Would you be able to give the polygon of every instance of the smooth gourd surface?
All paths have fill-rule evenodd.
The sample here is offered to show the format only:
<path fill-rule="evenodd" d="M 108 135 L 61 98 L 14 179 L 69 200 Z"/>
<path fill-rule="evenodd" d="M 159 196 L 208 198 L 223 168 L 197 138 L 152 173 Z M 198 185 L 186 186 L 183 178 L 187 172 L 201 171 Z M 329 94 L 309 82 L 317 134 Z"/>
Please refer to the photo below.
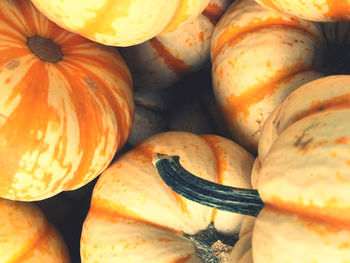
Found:
<path fill-rule="evenodd" d="M 188 200 L 176 194 L 163 182 L 156 169 L 152 164 L 152 159 L 155 153 L 162 153 L 175 154 L 181 156 L 181 162 L 185 168 L 201 177 L 215 182 L 242 187 L 250 188 L 250 172 L 253 162 L 253 157 L 242 148 L 230 140 L 214 135 L 196 135 L 185 132 L 167 132 L 153 136 L 118 158 L 100 177 L 94 189 L 90 209 L 83 226 L 81 242 L 81 254 L 82 262 L 123 262 L 127 263 L 138 262 L 187 262 L 201 262 L 195 251 L 193 242 L 184 237 L 184 233 L 192 235 L 204 230 L 213 222 L 216 229 L 221 233 L 232 235 L 238 232 L 244 216 L 223 211 L 219 211 Z"/>
<path fill-rule="evenodd" d="M 266 206 L 261 212 L 255 222 L 252 245 L 254 262 L 284 262 L 288 263 L 297 262 L 348 262 L 350 258 L 350 196 L 349 192 L 350 182 L 350 152 L 349 148 L 350 138 L 350 124 L 348 120 L 350 115 L 350 78 L 347 74 L 322 78 L 308 83 L 293 92 L 271 115 L 265 124 L 259 146 L 259 165 L 255 166 L 256 185 L 260 195 Z"/>
<path fill-rule="evenodd" d="M 55 228 L 47 222 L 43 214 L 35 205 L 28 203 L 23 203 L 15 201 L 11 201 L 0 198 L 0 209 L 1 213 L 0 220 L 0 263 L 13 263 L 17 262 L 34 263 L 40 262 L 53 263 L 71 263 L 67 248 L 61 236 Z"/>
<path fill-rule="evenodd" d="M 73 1 L 67 0 L 32 0 L 35 6 L 40 10 L 51 20 L 66 29 L 103 44 L 117 46 L 129 46 L 141 43 L 152 38 L 161 33 L 169 32 L 174 30 L 185 23 L 192 21 L 202 12 L 209 2 L 209 0 L 178 0 L 174 1 L 162 0 L 124 0 L 120 1 L 108 0 L 88 0 L 90 1 L 78 0 Z"/>
<path fill-rule="evenodd" d="M 0 161 L 0 172 L 3 179 L 0 185 L 0 197 L 16 200 L 38 200 L 52 196 L 64 190 L 75 189 L 94 179 L 111 161 L 116 151 L 124 144 L 131 129 L 134 107 L 132 95 L 132 81 L 128 68 L 115 49 L 104 47 L 60 28 L 45 18 L 29 1 L 5 0 L 0 2 Z M 27 43 L 28 37 L 38 36 L 51 40 L 61 47 L 62 59 L 54 63 L 42 60 L 32 52 Z"/>
<path fill-rule="evenodd" d="M 288 14 L 302 18 L 307 20 L 327 22 L 334 21 L 350 20 L 350 1 L 346 0 L 338 0 L 334 1 L 326 0 L 308 1 L 298 0 L 291 0 L 287 1 L 279 0 L 255 0 L 260 4 L 266 7 L 281 11 Z"/>

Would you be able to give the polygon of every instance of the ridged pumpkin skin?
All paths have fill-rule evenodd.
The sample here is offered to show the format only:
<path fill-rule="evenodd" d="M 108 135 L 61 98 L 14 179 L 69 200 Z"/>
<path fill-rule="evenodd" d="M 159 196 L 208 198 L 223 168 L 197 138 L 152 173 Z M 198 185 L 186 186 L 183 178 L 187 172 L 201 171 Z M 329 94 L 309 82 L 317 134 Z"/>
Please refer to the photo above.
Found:
<path fill-rule="evenodd" d="M 60 28 L 48 20 L 28 1 L 6 0 L 0 2 L 0 139 L 0 172 L 2 179 L 0 186 L 0 197 L 15 200 L 40 200 L 54 195 L 64 190 L 76 189 L 92 180 L 107 167 L 117 150 L 125 143 L 131 128 L 134 108 L 132 93 L 132 82 L 130 73 L 125 63 L 115 49 L 102 46 Z M 62 59 L 56 62 L 46 62 L 34 54 L 26 43 L 32 36 L 39 36 L 51 40 L 61 47 Z M 42 46 L 41 51 L 46 49 Z"/>
<path fill-rule="evenodd" d="M 311 1 L 295 0 L 284 1 L 280 0 L 255 0 L 260 4 L 266 7 L 281 11 L 290 15 L 296 16 L 307 20 L 325 22 L 346 20 L 350 20 L 350 1 L 346 0 L 338 0 L 334 1 L 324 0 Z"/>
<path fill-rule="evenodd" d="M 210 41 L 215 25 L 225 10 L 231 2 L 231 0 L 211 0 L 209 4 L 201 14 L 192 22 L 188 23 L 173 31 L 151 39 L 141 44 L 134 46 L 120 49 L 121 54 L 129 66 L 134 82 L 135 90 L 140 91 L 148 91 L 164 89 L 168 88 L 187 73 L 197 71 L 209 61 L 209 57 Z"/>
<path fill-rule="evenodd" d="M 259 152 L 260 164 L 256 166 L 257 186 L 260 196 L 266 205 L 256 219 L 252 243 L 254 263 L 292 263 L 296 262 L 309 263 L 313 262 L 324 263 L 332 262 L 341 263 L 350 261 L 350 151 L 350 121 L 350 75 L 339 75 L 327 77 L 310 82 L 293 92 L 271 115 L 265 123 L 259 145 Z"/>
<path fill-rule="evenodd" d="M 163 263 L 176 262 L 187 263 L 202 262 L 195 254 L 193 242 L 184 237 L 184 233 L 194 234 L 207 228 L 210 222 L 214 222 L 216 229 L 222 233 L 231 234 L 238 232 L 244 216 L 227 212 L 223 212 L 189 201 L 174 193 L 161 179 L 152 163 L 152 158 L 155 153 L 169 153 L 179 155 L 183 166 L 191 172 L 209 180 L 236 186 L 250 188 L 250 171 L 253 161 L 252 156 L 241 147 L 230 140 L 214 135 L 196 135 L 184 132 L 168 132 L 155 135 L 120 157 L 101 175 L 94 189 L 89 212 L 83 226 L 81 241 L 81 257 L 83 263 L 96 262 L 114 262 L 125 263 L 142 262 Z"/>
<path fill-rule="evenodd" d="M 234 139 L 252 152 L 256 152 L 262 125 L 274 108 L 280 104 L 290 93 L 301 85 L 324 75 L 317 70 L 322 61 L 322 47 L 324 40 L 321 28 L 314 23 L 297 19 L 273 10 L 262 7 L 252 0 L 237 0 L 229 8 L 221 18 L 214 31 L 211 45 L 212 73 L 215 96 L 223 114 L 227 125 Z"/>
<path fill-rule="evenodd" d="M 0 209 L 1 213 L 0 220 L 0 262 L 10 262 L 33 263 L 43 262 L 48 263 L 71 263 L 67 248 L 59 232 L 55 229 L 53 225 L 49 224 L 40 210 L 33 204 L 8 200 L 0 198 Z"/>
<path fill-rule="evenodd" d="M 138 44 L 150 39 L 159 34 L 172 31 L 187 22 L 193 21 L 204 9 L 208 4 L 210 0 L 176 0 L 172 1 L 164 0 L 138 0 L 134 1 L 130 0 L 117 1 L 111 0 L 91 0 L 87 1 L 81 0 L 32 0 L 33 4 L 52 21 L 64 28 L 97 42 L 108 45 L 119 46 L 129 46 Z"/>

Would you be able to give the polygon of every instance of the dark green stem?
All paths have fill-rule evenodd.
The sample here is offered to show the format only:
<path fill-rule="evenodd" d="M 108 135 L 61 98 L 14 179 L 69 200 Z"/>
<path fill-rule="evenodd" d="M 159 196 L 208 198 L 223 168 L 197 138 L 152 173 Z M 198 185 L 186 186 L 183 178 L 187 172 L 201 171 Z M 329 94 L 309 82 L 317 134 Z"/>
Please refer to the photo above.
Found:
<path fill-rule="evenodd" d="M 257 191 L 258 190 L 237 188 L 214 183 L 196 176 L 190 173 L 182 167 L 179 161 L 179 156 L 171 156 L 163 154 L 156 154 L 153 159 L 153 163 L 156 167 L 163 180 L 172 190 L 190 200 L 221 210 L 247 215 L 257 216 L 263 207 L 264 205 Z"/>

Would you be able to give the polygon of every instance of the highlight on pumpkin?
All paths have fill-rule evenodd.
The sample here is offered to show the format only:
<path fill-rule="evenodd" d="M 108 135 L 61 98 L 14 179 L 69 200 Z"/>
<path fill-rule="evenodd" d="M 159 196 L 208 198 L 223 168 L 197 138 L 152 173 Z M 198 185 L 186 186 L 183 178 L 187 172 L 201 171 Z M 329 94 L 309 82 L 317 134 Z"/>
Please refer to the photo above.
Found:
<path fill-rule="evenodd" d="M 209 3 L 209 0 L 176 0 L 172 1 L 164 0 L 138 0 L 134 1 L 128 0 L 121 1 L 107 0 L 89 0 L 91 1 L 77 0 L 73 1 L 67 0 L 31 0 L 34 5 L 47 17 L 55 23 L 65 29 L 83 36 L 89 39 L 105 45 L 125 47 L 139 44 L 163 33 L 170 32 L 196 19 Z"/>

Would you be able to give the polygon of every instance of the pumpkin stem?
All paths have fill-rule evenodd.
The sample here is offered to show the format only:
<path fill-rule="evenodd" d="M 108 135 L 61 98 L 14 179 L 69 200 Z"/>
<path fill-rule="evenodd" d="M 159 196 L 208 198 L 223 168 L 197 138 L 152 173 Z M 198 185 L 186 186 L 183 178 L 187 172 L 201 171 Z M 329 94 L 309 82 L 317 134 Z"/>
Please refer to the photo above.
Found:
<path fill-rule="evenodd" d="M 182 167 L 179 161 L 179 156 L 172 156 L 157 153 L 153 158 L 153 163 L 156 167 L 160 176 L 163 180 L 172 190 L 188 199 L 199 203 L 208 206 L 221 210 L 247 215 L 257 216 L 264 205 L 264 204 L 259 195 L 257 190 L 237 188 L 214 183 L 196 176 L 190 173 Z"/>
<path fill-rule="evenodd" d="M 40 59 L 46 62 L 56 63 L 60 61 L 62 59 L 63 55 L 61 47 L 57 44 L 51 39 L 39 36 L 35 35 L 37 36 L 28 37 L 26 43 L 29 48 L 33 54 L 37 56 Z"/>

